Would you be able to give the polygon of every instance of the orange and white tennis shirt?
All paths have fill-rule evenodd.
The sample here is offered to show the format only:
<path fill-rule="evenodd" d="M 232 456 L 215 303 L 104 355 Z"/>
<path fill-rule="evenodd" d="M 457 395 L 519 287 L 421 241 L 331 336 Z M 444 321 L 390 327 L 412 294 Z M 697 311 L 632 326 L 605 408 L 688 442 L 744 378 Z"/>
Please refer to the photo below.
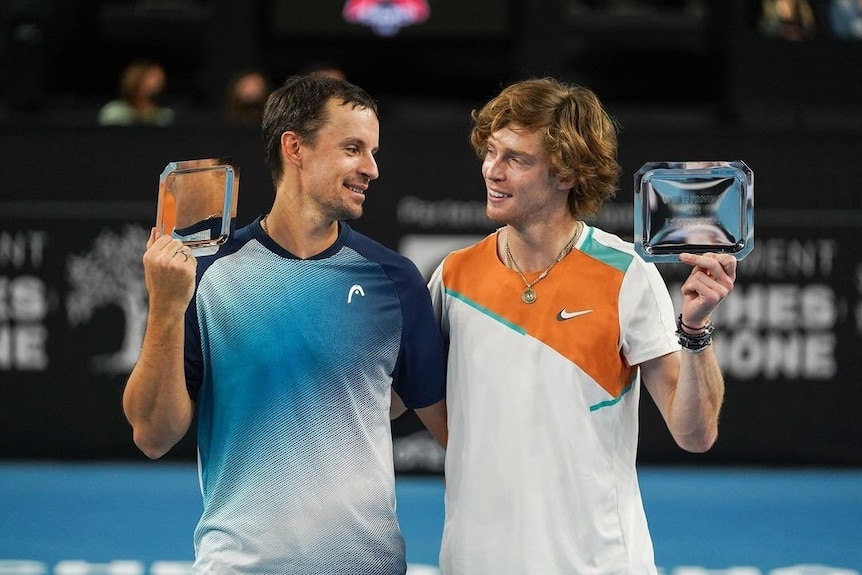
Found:
<path fill-rule="evenodd" d="M 640 386 L 638 363 L 678 350 L 672 301 L 656 265 L 642 261 L 630 242 L 588 225 L 575 248 L 534 288 L 539 298 L 530 305 L 520 300 L 526 286 L 519 275 L 501 263 L 496 251 L 497 231 L 476 244 L 449 254 L 430 278 L 429 290 L 449 346 L 447 396 L 449 415 L 449 440 L 446 456 L 446 513 L 440 559 L 441 575 L 491 574 L 498 575 L 570 575 L 655 574 L 654 555 L 636 475 Z"/>

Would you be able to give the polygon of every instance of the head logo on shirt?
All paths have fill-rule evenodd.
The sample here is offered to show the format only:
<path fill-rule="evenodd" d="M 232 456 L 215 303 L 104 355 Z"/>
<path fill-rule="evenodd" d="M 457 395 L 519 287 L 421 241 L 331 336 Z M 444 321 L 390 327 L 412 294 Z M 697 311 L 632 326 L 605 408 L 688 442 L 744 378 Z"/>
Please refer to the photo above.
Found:
<path fill-rule="evenodd" d="M 365 293 L 361 285 L 355 284 L 351 286 L 348 292 L 347 301 L 348 304 L 352 303 L 352 299 L 354 295 L 360 295 L 364 297 Z"/>

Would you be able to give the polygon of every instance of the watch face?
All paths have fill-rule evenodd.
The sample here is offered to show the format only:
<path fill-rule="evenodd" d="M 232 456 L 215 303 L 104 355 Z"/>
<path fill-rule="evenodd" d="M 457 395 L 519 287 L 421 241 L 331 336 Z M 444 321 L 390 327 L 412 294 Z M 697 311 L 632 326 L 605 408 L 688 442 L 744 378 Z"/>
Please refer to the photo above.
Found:
<path fill-rule="evenodd" d="M 683 161 L 679 162 L 650 162 L 643 165 L 634 177 L 634 247 L 645 260 L 655 262 L 678 262 L 679 253 L 729 253 L 742 260 L 754 247 L 753 203 L 754 199 L 753 172 L 743 161 Z"/>

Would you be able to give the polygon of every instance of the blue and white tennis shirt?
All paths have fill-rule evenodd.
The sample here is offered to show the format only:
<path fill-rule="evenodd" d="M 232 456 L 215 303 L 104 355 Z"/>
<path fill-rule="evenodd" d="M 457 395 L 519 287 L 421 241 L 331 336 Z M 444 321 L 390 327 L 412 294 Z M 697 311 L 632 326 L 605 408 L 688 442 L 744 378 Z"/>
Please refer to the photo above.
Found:
<path fill-rule="evenodd" d="M 444 346 L 423 277 L 411 261 L 341 223 L 339 237 L 332 247 L 312 259 L 300 260 L 277 245 L 263 231 L 258 220 L 234 233 L 216 254 L 198 259 L 198 288 L 186 319 L 186 371 L 189 390 L 197 405 L 197 434 L 203 512 L 195 532 L 195 573 L 362 575 L 400 575 L 406 572 L 405 546 L 396 515 L 392 445 L 389 415 L 390 385 L 410 408 L 429 406 L 445 395 L 445 359 Z"/>

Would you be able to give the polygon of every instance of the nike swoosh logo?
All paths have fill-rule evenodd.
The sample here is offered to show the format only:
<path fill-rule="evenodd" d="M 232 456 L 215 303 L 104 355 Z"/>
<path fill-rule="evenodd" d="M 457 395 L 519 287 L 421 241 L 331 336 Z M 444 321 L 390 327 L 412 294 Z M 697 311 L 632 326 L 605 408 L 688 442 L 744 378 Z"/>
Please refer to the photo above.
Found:
<path fill-rule="evenodd" d="M 557 321 L 563 321 L 580 316 L 587 314 L 592 312 L 594 310 L 585 310 L 572 312 L 568 312 L 564 307 L 556 316 Z"/>

